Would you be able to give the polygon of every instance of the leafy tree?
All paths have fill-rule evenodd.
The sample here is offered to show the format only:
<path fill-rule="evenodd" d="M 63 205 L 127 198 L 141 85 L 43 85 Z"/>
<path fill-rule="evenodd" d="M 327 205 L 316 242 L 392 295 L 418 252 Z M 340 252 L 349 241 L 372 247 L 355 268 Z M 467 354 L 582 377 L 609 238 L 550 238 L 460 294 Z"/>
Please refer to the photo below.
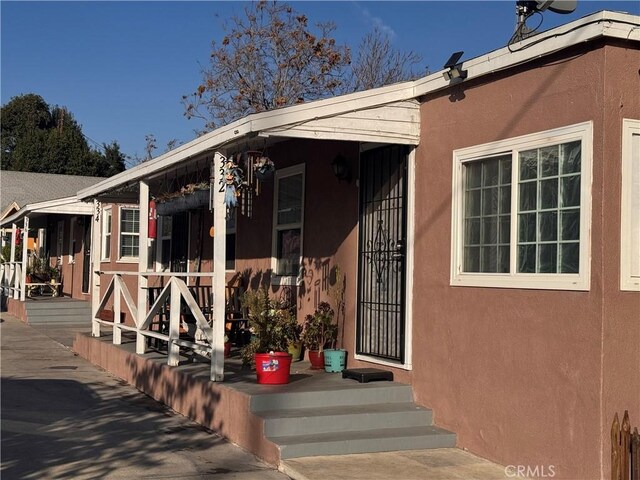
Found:
<path fill-rule="evenodd" d="M 206 121 L 206 129 L 212 129 L 252 113 L 265 111 L 321 98 L 344 91 L 347 81 L 347 68 L 350 62 L 350 52 L 346 46 L 339 46 L 330 35 L 335 28 L 332 23 L 318 23 L 312 28 L 307 17 L 297 12 L 289 5 L 283 3 L 260 1 L 244 8 L 244 19 L 236 16 L 224 28 L 225 34 L 220 45 L 213 42 L 209 66 L 202 70 L 203 80 L 194 93 L 182 97 L 186 118 L 200 118 Z"/>
<path fill-rule="evenodd" d="M 1 169 L 49 173 L 102 176 L 114 174 L 124 170 L 124 156 L 119 150 L 118 144 L 114 142 L 108 146 L 104 144 L 105 154 L 90 148 L 80 126 L 71 113 L 64 108 L 56 106 L 52 108 L 37 94 L 27 94 L 12 98 L 7 104 L 2 106 L 0 114 L 2 118 L 0 163 Z"/>
<path fill-rule="evenodd" d="M 379 27 L 375 27 L 373 31 L 367 34 L 362 40 L 359 47 L 357 58 L 352 68 L 353 78 L 352 89 L 356 91 L 369 89 L 417 78 L 421 74 L 425 74 L 429 72 L 416 72 L 415 68 L 422 60 L 422 56 L 412 51 L 403 52 L 393 47 L 389 35 L 383 32 Z"/>

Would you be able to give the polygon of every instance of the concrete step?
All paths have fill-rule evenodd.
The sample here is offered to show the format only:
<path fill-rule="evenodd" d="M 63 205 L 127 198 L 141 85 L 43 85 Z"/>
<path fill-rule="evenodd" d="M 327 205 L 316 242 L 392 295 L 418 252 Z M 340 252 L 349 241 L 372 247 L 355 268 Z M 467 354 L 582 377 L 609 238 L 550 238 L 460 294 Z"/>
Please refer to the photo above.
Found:
<path fill-rule="evenodd" d="M 413 401 L 413 395 L 411 386 L 394 382 L 380 382 L 365 384 L 360 384 L 346 380 L 339 386 L 327 387 L 316 391 L 288 392 L 252 395 L 250 405 L 251 411 L 257 414 L 261 412 L 305 408 L 369 405 L 387 403 L 409 403 Z"/>
<path fill-rule="evenodd" d="M 296 435 L 301 433 L 312 434 L 381 429 L 391 427 L 409 427 L 421 425 L 432 425 L 432 412 L 413 403 L 385 403 L 381 404 L 349 406 L 335 406 L 319 408 L 306 408 L 260 412 L 258 415 L 264 419 L 264 429 L 266 437 L 278 437 Z"/>
<path fill-rule="evenodd" d="M 27 309 L 27 313 L 29 317 L 36 317 L 45 316 L 52 317 L 56 316 L 77 315 L 85 315 L 90 321 L 91 317 L 91 310 L 82 308 L 83 309 L 73 308 L 57 308 L 59 309 L 42 310 L 44 309 L 33 310 Z"/>
<path fill-rule="evenodd" d="M 324 455 L 336 455 L 390 451 L 425 449 L 454 447 L 456 442 L 456 434 L 434 426 L 419 426 L 417 427 L 391 428 L 359 431 L 326 433 L 320 434 L 272 437 L 268 439 L 279 446 L 282 459 Z"/>
<path fill-rule="evenodd" d="M 91 304 L 87 302 L 74 300 L 57 299 L 49 302 L 43 301 L 27 301 L 25 304 L 27 311 L 56 311 L 64 309 L 83 310 L 91 311 Z"/>
<path fill-rule="evenodd" d="M 31 325 L 42 324 L 74 324 L 91 325 L 91 320 L 90 315 L 78 314 L 80 315 L 73 315 L 69 314 L 65 315 L 52 314 L 46 315 L 40 315 L 34 316 L 28 313 L 27 317 L 28 321 L 27 323 Z"/>

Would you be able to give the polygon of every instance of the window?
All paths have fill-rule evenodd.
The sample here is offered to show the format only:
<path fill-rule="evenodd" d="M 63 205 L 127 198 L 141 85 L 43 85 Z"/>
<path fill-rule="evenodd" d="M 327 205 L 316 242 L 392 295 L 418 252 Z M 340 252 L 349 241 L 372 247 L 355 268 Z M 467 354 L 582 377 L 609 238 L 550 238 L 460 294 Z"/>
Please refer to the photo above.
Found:
<path fill-rule="evenodd" d="M 621 274 L 620 289 L 625 290 L 631 290 L 640 291 L 640 120 L 623 119 L 622 146 L 622 175 L 621 218 Z"/>
<path fill-rule="evenodd" d="M 104 209 L 102 217 L 102 236 L 101 261 L 109 261 L 110 259 L 111 242 L 112 222 L 112 209 Z"/>
<path fill-rule="evenodd" d="M 140 221 L 138 208 L 124 207 L 120 207 L 120 233 L 119 237 L 120 241 L 119 248 L 119 257 L 124 260 L 137 258 L 139 251 L 139 223 Z"/>
<path fill-rule="evenodd" d="M 172 225 L 172 216 L 158 216 L 158 247 L 156 267 L 156 271 L 168 272 L 171 268 L 171 247 Z"/>
<path fill-rule="evenodd" d="M 273 255 L 274 259 L 273 266 L 275 274 L 279 276 L 295 276 L 299 274 L 302 252 L 304 196 L 304 163 L 296 166 L 278 170 L 275 177 L 274 210 Z"/>
<path fill-rule="evenodd" d="M 591 166 L 591 123 L 586 123 L 455 151 L 454 156 L 452 261 L 451 285 L 589 290 L 589 245 Z"/>

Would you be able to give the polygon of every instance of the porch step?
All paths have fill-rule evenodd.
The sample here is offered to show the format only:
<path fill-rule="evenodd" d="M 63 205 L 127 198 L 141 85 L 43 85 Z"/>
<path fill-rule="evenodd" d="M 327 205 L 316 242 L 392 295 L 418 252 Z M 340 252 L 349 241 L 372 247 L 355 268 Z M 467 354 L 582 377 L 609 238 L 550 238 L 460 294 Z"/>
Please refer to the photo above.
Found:
<path fill-rule="evenodd" d="M 434 426 L 417 426 L 402 428 L 391 428 L 345 432 L 273 437 L 269 439 L 280 447 L 281 459 L 286 459 L 300 457 L 326 455 L 337 455 L 391 451 L 425 449 L 454 447 L 456 442 L 456 434 Z"/>
<path fill-rule="evenodd" d="M 279 447 L 281 459 L 311 456 L 454 447 L 456 442 L 456 434 L 432 425 L 432 411 L 414 404 L 412 386 L 394 382 L 358 383 L 329 374 L 319 376 L 312 390 L 288 390 L 284 385 L 281 391 L 251 395 L 251 411 L 263 419 L 265 438 Z"/>
<path fill-rule="evenodd" d="M 264 412 L 259 415 L 265 419 L 264 426 L 265 434 L 269 437 L 279 437 L 296 435 L 302 433 L 314 432 L 316 434 L 324 433 L 358 431 L 382 429 L 392 426 L 399 427 L 412 427 L 418 425 L 430 425 L 432 421 L 432 412 L 413 403 L 387 403 L 383 404 L 348 406 L 338 406 L 319 408 L 305 408 Z"/>
<path fill-rule="evenodd" d="M 25 304 L 28 324 L 85 324 L 90 325 L 91 321 L 91 306 L 89 302 L 74 299 L 64 298 L 54 298 L 50 299 L 27 300 Z"/>

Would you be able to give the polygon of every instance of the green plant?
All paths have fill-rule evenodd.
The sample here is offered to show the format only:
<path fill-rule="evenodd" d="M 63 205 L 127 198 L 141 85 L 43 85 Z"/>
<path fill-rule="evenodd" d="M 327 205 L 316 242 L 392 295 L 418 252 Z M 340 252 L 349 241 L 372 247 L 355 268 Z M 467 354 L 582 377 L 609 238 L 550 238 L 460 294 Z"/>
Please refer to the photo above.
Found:
<path fill-rule="evenodd" d="M 1 253 L 2 261 L 5 262 L 10 262 L 11 260 L 11 245 L 9 244 L 5 244 L 2 248 Z M 22 256 L 22 252 L 21 248 L 17 248 L 15 249 L 14 260 L 12 261 L 21 261 L 18 259 Z"/>
<path fill-rule="evenodd" d="M 269 297 L 267 290 L 262 288 L 254 291 L 247 291 L 243 296 L 242 301 L 243 307 L 248 310 L 249 326 L 252 333 L 251 341 L 241 349 L 241 354 L 244 364 L 253 364 L 255 353 L 265 353 L 273 351 L 287 351 L 289 343 L 297 341 L 300 336 L 300 327 L 293 312 L 288 308 L 284 308 L 281 303 Z"/>
<path fill-rule="evenodd" d="M 306 348 L 313 351 L 323 351 L 324 348 L 333 347 L 337 339 L 338 327 L 333 321 L 334 317 L 334 311 L 327 302 L 321 302 L 318 306 L 313 315 L 309 314 L 305 317 L 301 339 Z"/>

